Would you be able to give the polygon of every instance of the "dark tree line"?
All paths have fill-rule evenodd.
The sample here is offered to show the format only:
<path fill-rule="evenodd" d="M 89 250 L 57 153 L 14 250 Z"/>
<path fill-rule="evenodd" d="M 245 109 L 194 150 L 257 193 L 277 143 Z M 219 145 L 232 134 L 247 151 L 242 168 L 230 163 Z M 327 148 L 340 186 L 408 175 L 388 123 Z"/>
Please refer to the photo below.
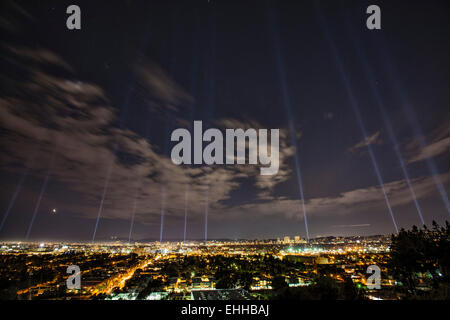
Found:
<path fill-rule="evenodd" d="M 411 230 L 406 230 L 402 229 L 397 235 L 392 236 L 390 268 L 394 278 L 400 281 L 404 292 L 408 297 L 412 296 L 418 298 L 422 297 L 427 298 L 450 299 L 450 268 L 450 227 L 447 220 L 444 227 L 439 226 L 434 220 L 431 229 L 425 226 L 420 229 L 414 225 Z M 432 287 L 431 292 L 425 293 L 418 290 L 418 285 L 420 282 L 428 284 Z"/>

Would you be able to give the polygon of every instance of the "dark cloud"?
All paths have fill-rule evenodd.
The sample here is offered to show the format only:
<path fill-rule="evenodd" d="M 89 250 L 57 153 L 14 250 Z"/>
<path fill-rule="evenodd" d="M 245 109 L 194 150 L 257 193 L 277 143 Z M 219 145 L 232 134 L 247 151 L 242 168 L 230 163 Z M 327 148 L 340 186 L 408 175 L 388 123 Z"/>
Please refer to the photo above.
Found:
<path fill-rule="evenodd" d="M 292 148 L 287 145 L 287 134 L 281 131 L 280 173 L 273 177 L 261 177 L 257 167 L 247 165 L 190 167 L 174 165 L 169 157 L 157 152 L 155 146 L 148 140 L 125 128 L 114 126 L 117 118 L 116 109 L 111 106 L 103 90 L 96 85 L 71 78 L 58 77 L 36 68 L 31 68 L 27 77 L 29 81 L 22 84 L 22 98 L 3 96 L 0 100 L 0 123 L 3 129 L 8 131 L 8 136 L 3 136 L 0 140 L 7 155 L 1 159 L 1 166 L 8 167 L 14 162 L 26 162 L 33 147 L 40 146 L 39 159 L 34 163 L 33 174 L 42 175 L 48 167 L 49 155 L 55 152 L 55 163 L 52 173 L 53 179 L 64 184 L 71 190 L 82 195 L 84 200 L 68 209 L 86 218 L 95 218 L 109 166 L 113 166 L 105 201 L 102 217 L 126 219 L 130 217 L 131 201 L 138 200 L 137 221 L 150 224 L 159 216 L 162 189 L 167 193 L 166 211 L 171 216 L 181 215 L 184 211 L 185 191 L 189 189 L 189 210 L 192 215 L 202 215 L 205 207 L 205 192 L 208 187 L 210 212 L 220 212 L 226 208 L 225 201 L 230 199 L 231 192 L 239 188 L 243 178 L 254 178 L 256 187 L 268 193 L 277 184 L 287 180 L 291 171 L 285 163 L 286 158 L 292 156 Z M 146 69 L 143 65 L 139 72 L 150 78 L 147 84 L 161 104 L 178 102 L 187 97 L 166 75 Z M 218 120 L 217 125 L 234 128 L 261 127 L 257 122 L 243 123 L 233 119 Z M 65 62 L 55 54 L 48 54 L 52 59 L 38 61 L 66 68 Z M 28 49 L 10 50 L 16 55 L 28 57 Z M 64 207 L 65 203 L 60 203 L 55 199 L 57 207 Z M 118 152 L 114 152 L 116 143 Z"/>

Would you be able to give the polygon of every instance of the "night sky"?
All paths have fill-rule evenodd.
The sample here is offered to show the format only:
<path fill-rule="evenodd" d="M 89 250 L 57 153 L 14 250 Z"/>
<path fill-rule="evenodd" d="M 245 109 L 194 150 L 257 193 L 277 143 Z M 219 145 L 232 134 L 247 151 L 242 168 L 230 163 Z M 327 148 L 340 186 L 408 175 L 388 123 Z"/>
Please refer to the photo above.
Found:
<path fill-rule="evenodd" d="M 185 208 L 187 213 L 186 239 L 204 239 L 206 211 L 208 221 L 207 238 L 273 238 L 306 234 L 299 180 L 302 184 L 309 236 L 390 234 L 396 231 L 386 200 L 399 229 L 421 224 L 419 212 L 428 226 L 434 220 L 442 224 L 449 216 L 450 156 L 450 5 L 448 1 L 182 1 L 2 1 L 0 12 L 1 45 L 0 102 L 0 240 L 65 240 L 98 241 L 111 239 L 162 240 L 184 239 Z M 172 131 L 177 128 L 191 128 L 194 120 L 202 120 L 204 128 L 280 128 L 280 169 L 276 176 L 260 176 L 259 165 L 174 165 L 170 158 Z M 366 8 L 372 4 L 380 5 L 382 30 L 366 29 Z M 81 30 L 66 29 L 66 8 L 72 3 L 81 7 Z"/>

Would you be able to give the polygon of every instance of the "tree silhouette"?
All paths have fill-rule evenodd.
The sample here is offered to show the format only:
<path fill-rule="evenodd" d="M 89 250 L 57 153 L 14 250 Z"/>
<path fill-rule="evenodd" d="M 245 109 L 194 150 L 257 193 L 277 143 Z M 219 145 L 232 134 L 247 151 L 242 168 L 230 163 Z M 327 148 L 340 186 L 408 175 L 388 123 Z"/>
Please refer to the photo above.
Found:
<path fill-rule="evenodd" d="M 272 288 L 277 291 L 283 288 L 288 287 L 288 285 L 286 281 L 285 277 L 281 276 L 275 276 L 272 281 Z"/>
<path fill-rule="evenodd" d="M 403 285 L 407 288 L 407 293 L 414 296 L 418 295 L 417 286 L 420 277 L 424 274 L 430 274 L 434 289 L 442 285 L 448 286 L 449 282 L 450 242 L 450 231 L 449 224 L 446 220 L 445 227 L 441 227 L 433 220 L 432 229 L 428 229 L 425 225 L 421 230 L 414 225 L 411 230 L 406 230 L 402 229 L 397 235 L 392 235 L 391 254 L 389 265 L 395 278 L 401 281 Z"/>

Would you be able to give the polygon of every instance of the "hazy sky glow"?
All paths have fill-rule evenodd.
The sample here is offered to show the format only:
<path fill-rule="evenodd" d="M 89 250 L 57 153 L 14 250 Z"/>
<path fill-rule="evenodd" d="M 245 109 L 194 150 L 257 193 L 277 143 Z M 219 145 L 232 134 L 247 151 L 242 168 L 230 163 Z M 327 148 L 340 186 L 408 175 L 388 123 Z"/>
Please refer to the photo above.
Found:
<path fill-rule="evenodd" d="M 82 11 L 82 30 L 70 32 L 65 26 L 67 1 L 48 1 L 36 3 L 5 1 L 0 12 L 1 43 L 0 128 L 0 239 L 25 239 L 29 229 L 29 239 L 91 240 L 99 213 L 96 241 L 115 236 L 127 240 L 134 211 L 133 239 L 159 239 L 161 215 L 164 211 L 163 240 L 183 239 L 186 202 L 187 204 L 187 239 L 203 239 L 205 205 L 208 209 L 208 238 L 274 238 L 286 235 L 306 235 L 294 157 L 296 151 L 300 163 L 310 236 L 392 233 L 394 229 L 368 150 L 369 145 L 379 167 L 386 194 L 399 228 L 420 225 L 420 220 L 395 149 L 400 152 L 426 224 L 434 220 L 441 223 L 450 216 L 441 194 L 448 194 L 450 185 L 449 40 L 450 36 L 449 3 L 434 0 L 427 11 L 416 1 L 381 2 L 382 31 L 368 31 L 365 27 L 365 9 L 371 2 L 325 1 L 317 6 L 323 16 L 361 115 L 368 138 L 363 137 L 334 55 L 313 1 L 287 1 L 283 3 L 210 1 L 169 4 L 164 1 L 121 2 L 97 1 L 78 1 Z M 256 165 L 174 165 L 170 158 L 170 133 L 176 128 L 191 128 L 194 120 L 202 120 L 204 128 L 280 128 L 280 154 L 278 175 L 262 176 Z M 270 17 L 274 17 L 290 100 L 294 137 L 286 117 Z M 377 103 L 381 103 L 392 126 L 391 134 Z M 372 71 L 368 80 L 361 53 Z M 437 189 L 436 180 L 442 183 L 441 193 Z M 430 168 L 438 170 L 433 178 Z"/>

